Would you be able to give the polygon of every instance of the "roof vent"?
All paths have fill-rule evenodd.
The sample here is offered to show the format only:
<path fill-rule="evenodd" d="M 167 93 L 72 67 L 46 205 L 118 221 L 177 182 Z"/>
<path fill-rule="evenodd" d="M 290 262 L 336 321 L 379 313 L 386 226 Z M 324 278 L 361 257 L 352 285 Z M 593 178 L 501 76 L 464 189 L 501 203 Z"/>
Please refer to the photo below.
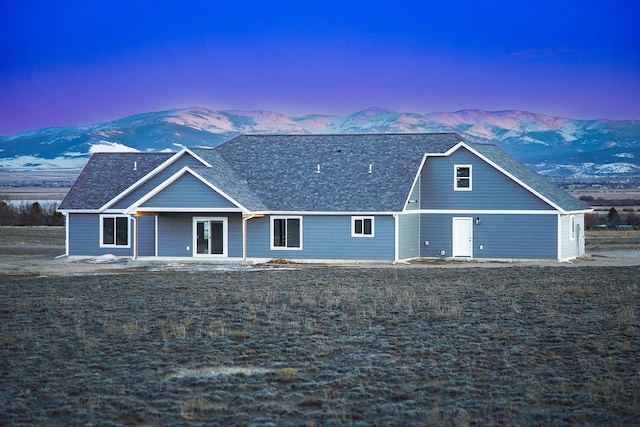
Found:
<path fill-rule="evenodd" d="M 319 173 L 321 172 L 321 168 L 320 164 L 317 164 L 317 166 L 316 173 L 320 174 Z"/>
<path fill-rule="evenodd" d="M 371 174 L 372 172 L 372 164 L 369 164 L 369 166 L 368 173 Z"/>
<path fill-rule="evenodd" d="M 133 170 L 136 171 L 137 171 L 137 161 L 134 161 L 133 166 Z"/>

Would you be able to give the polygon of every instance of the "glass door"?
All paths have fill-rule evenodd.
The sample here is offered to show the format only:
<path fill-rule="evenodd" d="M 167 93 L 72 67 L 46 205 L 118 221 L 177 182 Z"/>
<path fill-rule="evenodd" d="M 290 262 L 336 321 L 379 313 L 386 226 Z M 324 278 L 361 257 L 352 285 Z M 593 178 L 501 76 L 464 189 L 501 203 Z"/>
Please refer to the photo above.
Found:
<path fill-rule="evenodd" d="M 194 218 L 195 232 L 194 241 L 194 246 L 196 250 L 195 255 L 211 255 L 226 256 L 227 236 L 226 237 L 227 225 L 227 218 Z"/>

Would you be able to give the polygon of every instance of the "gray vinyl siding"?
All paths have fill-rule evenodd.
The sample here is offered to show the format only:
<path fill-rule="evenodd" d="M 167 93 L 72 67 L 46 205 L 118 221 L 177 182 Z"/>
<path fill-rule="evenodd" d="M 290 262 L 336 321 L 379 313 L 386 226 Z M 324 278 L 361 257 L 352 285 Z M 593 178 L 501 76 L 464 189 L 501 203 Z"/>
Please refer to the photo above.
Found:
<path fill-rule="evenodd" d="M 399 248 L 398 255 L 399 259 L 415 258 L 420 256 L 420 215 L 416 214 L 411 214 L 409 215 L 399 215 L 398 219 L 399 223 Z"/>
<path fill-rule="evenodd" d="M 495 210 L 508 209 L 529 210 L 541 210 L 552 209 L 552 207 L 492 166 L 465 149 L 461 148 L 448 157 L 431 157 L 427 159 L 422 170 L 420 182 L 421 194 L 421 209 L 491 209 Z M 472 191 L 454 191 L 454 165 L 472 165 Z"/>
<path fill-rule="evenodd" d="M 226 215 L 217 213 L 205 214 L 201 213 L 193 214 L 184 214 L 162 213 L 158 216 L 158 256 L 163 257 L 193 257 L 193 217 L 228 217 L 228 257 L 242 257 L 242 221 L 241 214 L 236 214 Z"/>
<path fill-rule="evenodd" d="M 190 174 L 185 174 L 142 205 L 146 208 L 236 208 L 236 206 L 224 197 L 195 177 Z"/>
<path fill-rule="evenodd" d="M 130 247 L 123 248 L 113 247 L 108 247 L 104 248 L 100 247 L 100 228 L 101 226 L 99 214 L 77 214 L 69 213 L 67 220 L 67 225 L 69 228 L 69 240 L 68 244 L 70 256 L 97 256 L 111 254 L 116 256 L 129 257 L 133 256 L 133 240 L 134 226 L 133 221 L 129 221 L 129 235 Z"/>
<path fill-rule="evenodd" d="M 118 209 L 125 209 L 149 193 L 178 171 L 186 166 L 194 167 L 203 165 L 199 161 L 189 155 L 186 154 L 161 171 L 156 175 L 109 208 Z"/>
<path fill-rule="evenodd" d="M 138 245 L 138 256 L 155 256 L 155 239 L 156 221 L 156 217 L 152 216 L 144 216 L 138 218 L 138 231 L 137 235 L 139 240 Z"/>
<path fill-rule="evenodd" d="M 376 216 L 374 222 L 374 237 L 351 237 L 351 215 L 328 216 L 312 215 L 303 217 L 302 222 L 303 231 L 302 242 L 302 250 L 288 249 L 271 250 L 270 217 L 255 218 L 248 220 L 248 258 L 272 258 L 322 260 L 375 260 L 394 261 L 394 245 L 395 225 L 393 216 Z"/>
<path fill-rule="evenodd" d="M 421 257 L 435 257 L 440 256 L 440 251 L 445 251 L 445 257 L 452 256 L 452 217 L 481 217 L 481 224 L 473 224 L 473 258 L 502 259 L 557 259 L 557 215 L 552 214 L 546 215 L 515 214 L 475 215 L 424 214 L 421 219 L 421 242 L 429 241 L 429 246 L 421 245 Z"/>

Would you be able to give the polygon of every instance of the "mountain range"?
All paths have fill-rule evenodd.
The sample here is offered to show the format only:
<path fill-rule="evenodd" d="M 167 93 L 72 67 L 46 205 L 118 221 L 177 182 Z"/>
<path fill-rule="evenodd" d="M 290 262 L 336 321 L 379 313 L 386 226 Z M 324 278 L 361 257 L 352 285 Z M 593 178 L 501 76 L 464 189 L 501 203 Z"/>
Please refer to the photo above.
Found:
<path fill-rule="evenodd" d="M 543 175 L 556 179 L 609 179 L 620 181 L 640 178 L 640 120 L 578 120 L 514 110 L 493 112 L 478 110 L 468 110 L 423 114 L 401 113 L 375 107 L 347 115 L 327 115 L 317 114 L 295 117 L 267 111 L 217 111 L 195 107 L 134 115 L 110 122 L 84 126 L 49 128 L 0 137 L 0 169 L 5 172 L 20 171 L 65 171 L 76 176 L 92 153 L 107 151 L 176 151 L 183 147 L 213 147 L 239 134 L 278 134 L 379 133 L 411 133 L 456 132 L 472 141 L 495 143 Z"/>

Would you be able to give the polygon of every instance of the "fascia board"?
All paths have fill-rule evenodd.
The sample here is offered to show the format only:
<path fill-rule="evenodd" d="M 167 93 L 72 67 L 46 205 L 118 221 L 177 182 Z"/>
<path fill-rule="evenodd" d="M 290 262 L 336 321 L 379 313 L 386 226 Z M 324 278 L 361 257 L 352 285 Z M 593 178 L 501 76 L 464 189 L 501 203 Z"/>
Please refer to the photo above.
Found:
<path fill-rule="evenodd" d="M 314 211 L 255 211 L 249 213 L 257 215 L 285 215 L 308 216 L 348 216 L 352 215 L 363 216 L 391 216 L 402 212 L 388 211 Z"/>
<path fill-rule="evenodd" d="M 413 182 L 408 193 L 403 206 L 403 212 L 405 211 L 409 202 L 411 195 L 413 192 L 417 184 L 419 179 L 425 163 L 428 156 L 428 154 L 424 154 L 418 169 L 414 177 Z"/>
<path fill-rule="evenodd" d="M 127 212 L 132 213 L 136 210 L 143 204 L 155 196 L 168 187 L 184 174 L 189 173 L 213 190 L 217 192 L 234 205 L 237 206 L 240 211 L 245 212 L 249 211 L 243 206 L 231 197 L 194 171 L 190 167 L 185 166 L 141 198 L 136 201 L 126 209 Z"/>
<path fill-rule="evenodd" d="M 188 154 L 192 156 L 206 167 L 211 167 L 210 164 L 187 148 L 183 148 L 143 177 L 103 205 L 99 210 L 103 210 L 116 203 L 156 175 L 164 169 L 172 164 L 182 157 L 183 155 Z"/>
<path fill-rule="evenodd" d="M 558 210 L 504 210 L 460 209 L 421 209 L 419 210 L 408 211 L 404 213 L 436 214 L 464 214 L 471 215 L 469 214 L 486 215 L 492 214 L 515 215 L 558 215 Z"/>

